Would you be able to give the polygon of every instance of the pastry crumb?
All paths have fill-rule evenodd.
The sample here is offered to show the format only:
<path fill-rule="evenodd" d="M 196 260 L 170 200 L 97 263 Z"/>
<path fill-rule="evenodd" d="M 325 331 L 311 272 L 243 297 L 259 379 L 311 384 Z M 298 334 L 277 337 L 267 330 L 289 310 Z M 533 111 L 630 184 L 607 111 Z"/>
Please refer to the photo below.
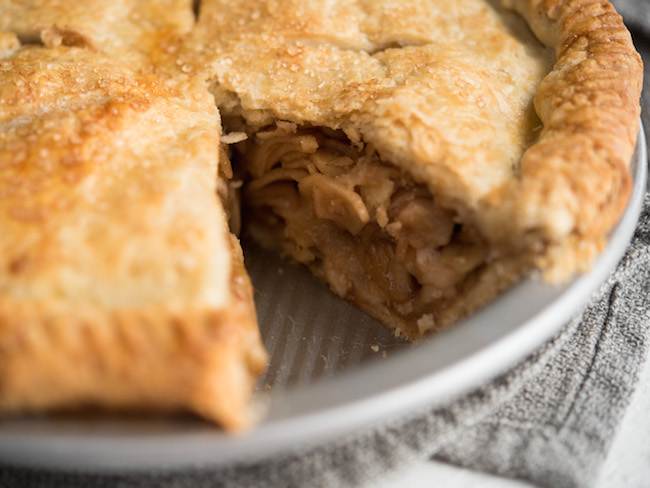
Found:
<path fill-rule="evenodd" d="M 416 324 L 418 328 L 418 332 L 421 334 L 425 334 L 426 332 L 431 331 L 435 327 L 435 323 L 434 318 L 432 314 L 424 314 L 417 320 Z"/>
<path fill-rule="evenodd" d="M 223 134 L 220 138 L 220 142 L 227 144 L 234 144 L 246 140 L 249 136 L 244 132 L 231 132 L 227 134 Z"/>

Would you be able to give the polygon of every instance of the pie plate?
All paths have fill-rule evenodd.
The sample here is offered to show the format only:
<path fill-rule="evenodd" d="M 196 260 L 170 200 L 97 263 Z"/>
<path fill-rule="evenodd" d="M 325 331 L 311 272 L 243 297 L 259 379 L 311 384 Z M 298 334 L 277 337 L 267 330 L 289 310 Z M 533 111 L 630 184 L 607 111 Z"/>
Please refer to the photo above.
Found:
<path fill-rule="evenodd" d="M 266 412 L 260 424 L 244 435 L 230 436 L 197 419 L 74 417 L 13 418 L 0 421 L 0 462 L 46 468 L 105 471 L 207 467 L 239 461 L 265 458 L 295 447 L 322 442 L 416 408 L 445 402 L 506 370 L 557 332 L 607 277 L 623 255 L 636 226 L 646 190 L 647 156 L 645 136 L 641 129 L 631 169 L 634 180 L 633 195 L 606 248 L 590 272 L 562 286 L 548 286 L 531 276 L 461 323 L 415 346 L 398 340 L 380 324 L 338 298 L 302 268 L 290 264 L 267 251 L 248 245 L 246 261 L 257 292 L 256 300 L 264 341 L 272 357 L 269 370 L 258 386 L 256 404 Z"/>

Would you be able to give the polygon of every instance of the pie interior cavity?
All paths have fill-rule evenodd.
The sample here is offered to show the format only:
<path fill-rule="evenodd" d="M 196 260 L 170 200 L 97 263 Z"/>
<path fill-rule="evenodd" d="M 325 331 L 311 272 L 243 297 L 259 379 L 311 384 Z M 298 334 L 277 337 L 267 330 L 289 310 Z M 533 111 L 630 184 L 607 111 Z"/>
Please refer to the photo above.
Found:
<path fill-rule="evenodd" d="M 309 266 L 316 276 L 327 282 L 335 293 L 351 301 L 407 338 L 416 339 L 450 324 L 476 307 L 517 278 L 530 263 L 529 256 L 498 255 L 498 250 L 491 248 L 470 219 L 463 219 L 450 201 L 435 197 L 426 186 L 415 182 L 410 175 L 392 165 L 384 163 L 370 145 L 354 146 L 343 133 L 324 128 L 298 128 L 294 123 L 278 122 L 274 129 L 256 133 L 252 143 L 238 148 L 250 179 L 242 195 L 246 203 L 247 229 L 256 240 L 270 246 L 278 245 L 295 260 Z"/>

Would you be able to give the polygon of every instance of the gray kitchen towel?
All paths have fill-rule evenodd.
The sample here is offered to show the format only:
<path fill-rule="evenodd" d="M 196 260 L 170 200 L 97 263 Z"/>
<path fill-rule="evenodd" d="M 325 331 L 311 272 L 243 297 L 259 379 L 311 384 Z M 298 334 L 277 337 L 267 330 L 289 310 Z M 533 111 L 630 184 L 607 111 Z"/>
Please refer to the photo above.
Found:
<path fill-rule="evenodd" d="M 56 488 L 107 487 L 123 488 L 304 487 L 332 487 L 371 486 L 387 473 L 433 457 L 456 465 L 525 480 L 544 487 L 589 487 L 594 483 L 637 381 L 639 371 L 647 357 L 650 341 L 650 197 L 646 197 L 639 225 L 629 249 L 615 272 L 592 298 L 586 309 L 551 340 L 510 371 L 448 405 L 408 413 L 326 445 L 316 446 L 296 446 L 295 451 L 252 463 L 243 463 L 219 468 L 102 475 L 92 473 L 37 470 L 11 466 L 0 466 L 0 488 L 52 487 Z M 613 2 L 635 30 L 635 42 L 650 64 L 650 1 L 619 0 Z M 650 107 L 647 88 L 643 100 L 644 107 Z M 646 131 L 650 124 L 647 109 L 644 115 Z"/>

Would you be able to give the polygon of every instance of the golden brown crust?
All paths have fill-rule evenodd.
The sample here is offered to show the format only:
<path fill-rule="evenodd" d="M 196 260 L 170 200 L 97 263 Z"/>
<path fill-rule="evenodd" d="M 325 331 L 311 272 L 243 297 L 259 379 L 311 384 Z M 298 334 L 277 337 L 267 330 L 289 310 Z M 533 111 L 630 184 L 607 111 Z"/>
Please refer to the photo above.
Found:
<path fill-rule="evenodd" d="M 214 199 L 218 156 L 219 118 L 206 91 L 190 84 L 177 86 L 166 79 L 140 74 L 91 50 L 63 47 L 53 49 L 25 47 L 12 58 L 1 61 L 0 148 L 2 201 L 0 219 L 3 230 L 0 242 L 2 270 L 17 270 L 0 276 L 5 293 L 20 295 L 26 293 L 121 306 L 147 301 L 207 301 L 218 307 L 227 300 L 227 272 L 222 276 L 210 271 L 229 268 L 229 259 L 224 259 L 226 244 L 223 210 Z M 103 277 L 92 287 L 86 286 L 94 277 Z M 209 296 L 203 296 L 205 286 L 211 289 Z M 157 264 L 171 259 L 165 268 Z M 188 252 L 194 257 L 189 260 L 183 255 Z"/>
<path fill-rule="evenodd" d="M 41 412 L 74 408 L 92 407 L 114 411 L 194 412 L 231 430 L 239 430 L 250 427 L 252 421 L 249 398 L 257 377 L 264 369 L 265 357 L 259 343 L 253 315 L 235 304 L 225 311 L 187 310 L 181 312 L 160 308 L 115 311 L 81 310 L 77 307 L 46 308 L 33 303 L 1 300 L 0 307 L 0 409 L 3 413 Z"/>
<path fill-rule="evenodd" d="M 173 79 L 140 72 L 93 49 L 61 45 L 57 47 L 26 46 L 0 62 L 0 338 L 0 411 L 36 411 L 91 405 L 107 408 L 163 410 L 189 409 L 234 431 L 250 425 L 249 396 L 266 360 L 255 321 L 250 285 L 242 271 L 242 257 L 237 240 L 228 233 L 225 212 L 217 196 L 217 174 L 228 162 L 219 160 L 219 117 L 212 98 L 203 85 L 179 76 Z"/>
<path fill-rule="evenodd" d="M 488 2 L 461 0 L 450 10 L 441 2 L 409 2 L 409 9 L 396 0 L 379 2 L 353 1 L 330 2 L 324 12 L 321 2 L 292 2 L 273 9 L 274 2 L 229 2 L 216 0 L 203 2 L 199 22 L 192 35 L 196 50 L 202 53 L 195 71 L 213 78 L 218 99 L 227 114 L 238 107 L 249 124 L 262 126 L 278 119 L 345 130 L 351 137 L 375 144 L 386 160 L 415 173 L 442 192 L 454 193 L 459 199 L 470 200 L 512 176 L 511 166 L 528 142 L 523 133 L 520 114 L 532 115 L 532 95 L 540 78 L 549 70 L 551 57 L 512 14 L 494 9 Z"/>
<path fill-rule="evenodd" d="M 0 0 L 0 30 L 15 33 L 25 43 L 43 43 L 54 48 L 60 45 L 77 46 L 84 45 L 109 54 L 124 63 L 135 65 L 149 65 L 168 50 L 174 50 L 174 39 L 190 30 L 193 24 L 192 0 L 133 0 L 125 1 L 103 0 L 91 0 L 80 2 L 65 0 Z"/>

